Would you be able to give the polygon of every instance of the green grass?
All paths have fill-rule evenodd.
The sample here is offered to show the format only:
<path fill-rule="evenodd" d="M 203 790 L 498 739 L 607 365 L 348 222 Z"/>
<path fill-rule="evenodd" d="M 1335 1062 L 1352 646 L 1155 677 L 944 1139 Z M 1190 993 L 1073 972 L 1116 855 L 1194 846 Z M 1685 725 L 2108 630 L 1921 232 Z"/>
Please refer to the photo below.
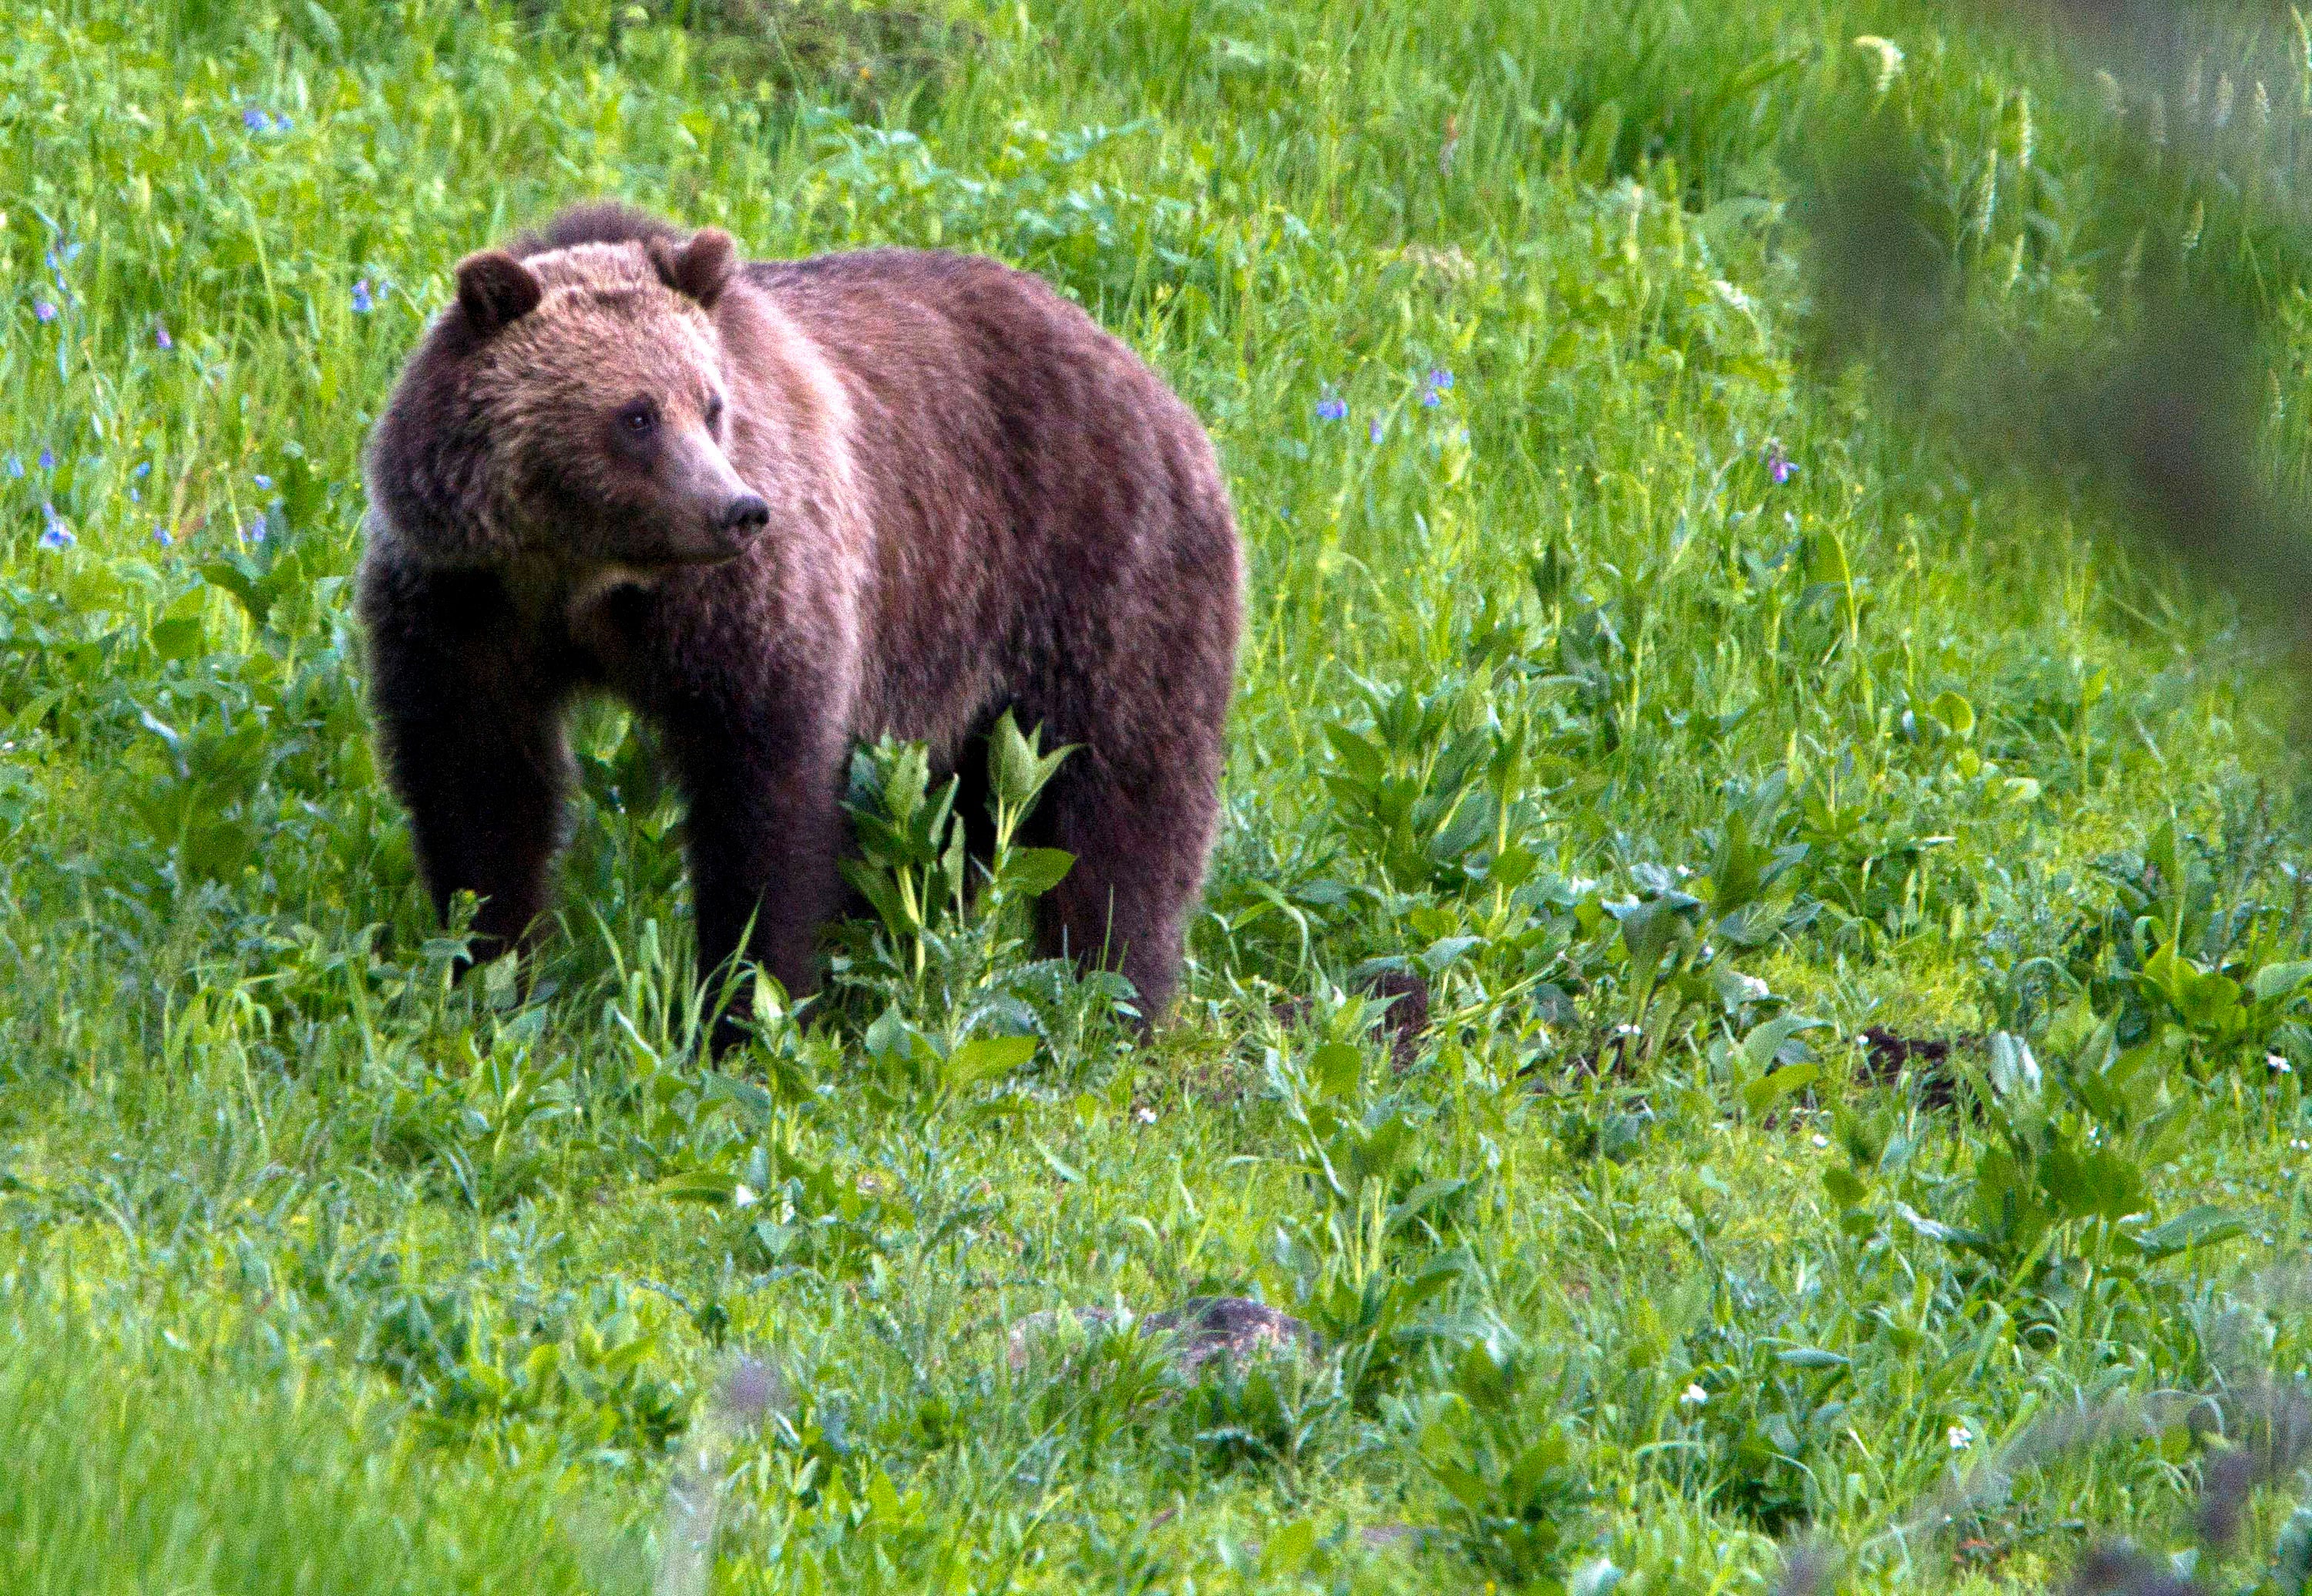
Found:
<path fill-rule="evenodd" d="M 2306 1375 L 2306 1333 L 2259 1274 L 2302 1257 L 2307 840 L 2292 687 L 2277 645 L 2138 551 L 2092 482 L 2027 473 L 1914 421 L 1862 373 L 1821 363 L 1794 204 L 1839 134 L 1872 127 L 1911 155 L 1958 291 L 1992 328 L 2092 346 L 2127 336 L 2138 236 L 2264 320 L 2272 469 L 2302 475 L 2302 273 L 2286 191 L 2307 102 L 2290 35 L 2236 36 L 2160 114 L 2180 146 L 2235 75 L 2225 177 L 2135 181 L 2148 90 L 2116 118 L 2065 47 L 1924 6 L 1047 0 L 906 18 L 820 7 L 179 4 L 19 13 L 0 71 L 0 1558 L 10 1590 L 648 1589 L 679 1468 L 722 1479 L 715 1590 L 1539 1589 L 1609 1559 L 1628 1591 L 1762 1590 L 1788 1536 L 1845 1548 L 1856 1591 L 2036 1589 L 2106 1529 L 2177 1549 L 2207 1434 L 2141 1424 L 2050 1452 L 1916 1532 L 1917 1504 L 2036 1423 L 2091 1405 Z M 371 762 L 348 608 L 363 434 L 459 255 L 570 198 L 600 192 L 729 227 L 758 255 L 892 241 L 986 250 L 1044 272 L 1147 354 L 1208 420 L 1235 491 L 1254 579 L 1221 844 L 1178 1025 L 1146 1046 L 977 925 L 905 979 L 861 934 L 832 1012 L 712 1071 L 696 1056 L 674 817 L 623 716 L 590 715 L 562 914 L 532 1003 L 490 981 L 451 991 L 399 819 Z M 1005 1327 L 1055 1305 L 1160 1307 L 1210 1291 L 1258 1295 L 1318 1326 L 1322 1356 L 1177 1391 L 1134 1337 L 1013 1371 Z M 1424 969 L 1440 1023 L 1396 1072 L 1353 991 L 1375 959 Z M 777 1371 L 771 1421 L 731 1437 L 710 1392 L 742 1352 Z M 1865 1029 L 1962 1044 L 1955 1109 L 1926 1065 L 1873 1067 Z M 2299 1482 L 2261 1493 L 2221 1588 L 2255 1589 Z M 1009 1028 L 1039 1039 L 1029 1063 L 988 1079 L 956 1045 Z"/>

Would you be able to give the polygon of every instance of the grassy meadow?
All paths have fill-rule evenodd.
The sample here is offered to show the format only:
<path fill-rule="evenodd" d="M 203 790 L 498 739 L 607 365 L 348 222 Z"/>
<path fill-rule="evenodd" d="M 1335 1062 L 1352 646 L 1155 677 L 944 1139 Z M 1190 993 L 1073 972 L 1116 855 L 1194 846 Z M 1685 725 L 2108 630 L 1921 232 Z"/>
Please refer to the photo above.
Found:
<path fill-rule="evenodd" d="M 2312 121 L 2312 61 L 2287 14 L 2231 17 L 2166 90 L 2011 18 L 1894 0 L 969 0 L 926 11 L 793 0 L 67 2 L 16 10 L 0 64 L 0 1585 L 19 1592 L 1767 1591 L 1807 1541 L 1852 1592 L 2052 1589 L 2105 1536 L 2209 1592 L 2303 1592 L 2312 1539 L 2292 1451 L 2312 1348 L 2300 1311 L 2312 1131 L 2312 855 L 2288 653 L 2271 631 L 2126 539 L 2112 494 L 1901 405 L 1862 364 L 1826 356 L 1805 197 L 1838 138 L 1867 133 L 1905 153 L 1942 294 L 1997 339 L 2121 346 L 2162 272 L 2243 306 L 2264 338 L 2258 471 L 2301 481 L 2312 351 L 2290 180 Z M 1032 881 L 848 927 L 824 999 L 768 1013 L 746 1052 L 702 1060 L 677 811 L 623 714 L 589 710 L 556 930 L 527 995 L 499 973 L 458 985 L 370 749 L 346 583 L 360 542 L 360 443 L 460 254 L 594 194 L 727 227 L 758 256 L 891 242 L 982 250 L 1045 274 L 1146 354 L 1208 421 L 1236 495 L 1253 582 L 1220 846 L 1177 1023 L 1137 1042 L 1112 988 L 1029 960 L 1015 933 Z M 1318 1349 L 1182 1375 L 1136 1327 L 1014 1347 L 1009 1327 L 1044 1309 L 1160 1310 L 1209 1293 L 1254 1297 L 1308 1322 Z M 2194 1493 L 2243 1459 L 2265 1460 L 2231 1534 L 2194 1534 Z M 935 888 L 939 835 L 870 852 L 879 881 Z M 1366 991 L 1377 975 L 1426 984 L 1430 1025 L 1396 1034 Z M 909 770 L 863 760 L 859 803 L 906 811 Z"/>

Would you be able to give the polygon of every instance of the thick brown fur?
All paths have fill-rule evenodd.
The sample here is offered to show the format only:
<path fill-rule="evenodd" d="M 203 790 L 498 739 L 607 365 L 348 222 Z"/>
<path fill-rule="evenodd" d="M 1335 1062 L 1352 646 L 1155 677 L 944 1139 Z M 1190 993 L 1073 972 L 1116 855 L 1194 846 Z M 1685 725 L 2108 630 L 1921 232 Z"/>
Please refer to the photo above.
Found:
<path fill-rule="evenodd" d="M 372 513 L 358 597 L 388 771 L 412 816 L 422 875 L 440 909 L 461 889 L 478 894 L 477 953 L 513 947 L 541 914 L 572 773 L 561 721 L 576 696 L 608 691 L 653 721 L 685 793 L 701 971 L 750 958 L 798 994 L 816 987 L 815 937 L 839 906 L 840 776 L 851 743 L 887 733 L 927 743 L 942 769 L 977 765 L 969 745 L 1006 706 L 1053 743 L 1079 743 L 1041 801 L 1037 841 L 1076 855 L 1075 869 L 1043 902 L 1042 947 L 1122 970 L 1152 1018 L 1169 1004 L 1211 846 L 1240 612 L 1241 553 L 1213 449 L 1192 412 L 1123 345 L 1036 277 L 982 259 L 898 250 L 741 264 L 720 232 L 689 234 L 623 206 L 585 206 L 460 266 L 458 299 L 429 329 L 374 432 L 367 460 Z"/>

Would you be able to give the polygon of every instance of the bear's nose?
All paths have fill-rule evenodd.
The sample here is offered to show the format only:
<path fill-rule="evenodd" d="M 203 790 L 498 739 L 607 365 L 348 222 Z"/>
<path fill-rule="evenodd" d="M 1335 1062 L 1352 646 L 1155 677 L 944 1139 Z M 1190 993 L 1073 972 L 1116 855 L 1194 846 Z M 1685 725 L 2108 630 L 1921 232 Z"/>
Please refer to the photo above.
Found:
<path fill-rule="evenodd" d="M 751 532 L 759 531 L 768 523 L 769 513 L 767 504 L 760 495 L 746 493 L 732 499 L 723 507 L 719 522 L 721 530 L 731 532 Z"/>

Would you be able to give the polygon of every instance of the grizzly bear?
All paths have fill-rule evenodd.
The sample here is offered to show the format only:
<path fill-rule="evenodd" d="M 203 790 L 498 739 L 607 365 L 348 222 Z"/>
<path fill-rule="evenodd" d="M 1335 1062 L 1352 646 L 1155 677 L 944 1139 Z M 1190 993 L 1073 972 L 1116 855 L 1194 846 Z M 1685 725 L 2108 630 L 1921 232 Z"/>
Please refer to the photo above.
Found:
<path fill-rule="evenodd" d="M 969 749 L 1006 707 L 1053 744 L 1078 744 L 1043 795 L 1032 841 L 1074 855 L 1073 870 L 1038 903 L 1040 948 L 1125 974 L 1152 1020 L 1170 1002 L 1213 840 L 1241 609 L 1242 554 L 1215 453 L 1193 412 L 1124 345 L 1038 277 L 983 258 L 886 248 L 806 259 L 742 262 L 722 231 L 689 233 L 625 206 L 586 206 L 457 267 L 455 299 L 429 327 L 376 426 L 364 461 L 372 506 L 357 591 L 373 704 L 389 779 L 409 812 L 422 880 L 442 914 L 461 889 L 477 895 L 474 958 L 520 949 L 536 933 L 574 772 L 562 722 L 578 696 L 612 694 L 650 723 L 682 794 L 701 976 L 749 960 L 799 995 L 817 987 L 816 937 L 844 906 L 842 775 L 853 743 L 887 734 L 925 743 L 941 773 L 985 768 Z"/>

